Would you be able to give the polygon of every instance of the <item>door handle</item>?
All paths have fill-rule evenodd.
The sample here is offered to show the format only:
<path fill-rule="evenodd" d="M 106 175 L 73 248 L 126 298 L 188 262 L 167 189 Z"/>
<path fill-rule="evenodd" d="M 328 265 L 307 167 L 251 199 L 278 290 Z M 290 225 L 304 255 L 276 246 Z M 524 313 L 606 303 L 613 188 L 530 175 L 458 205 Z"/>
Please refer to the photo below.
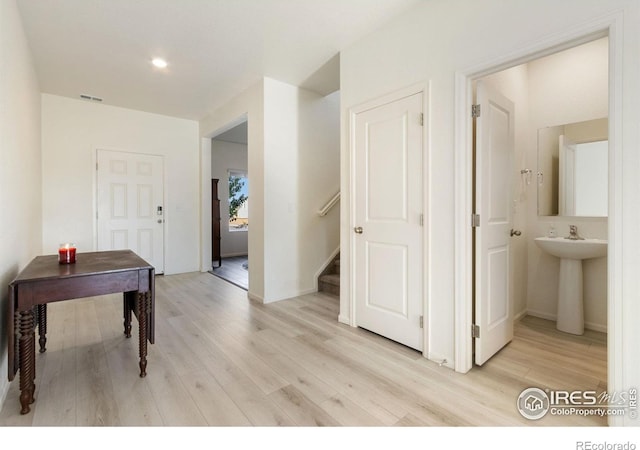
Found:
<path fill-rule="evenodd" d="M 157 222 L 157 223 L 161 223 L 164 221 L 162 219 L 158 219 Z"/>
<path fill-rule="evenodd" d="M 363 232 L 363 228 L 361 227 L 354 227 L 354 232 L 357 234 L 362 234 Z"/>
<path fill-rule="evenodd" d="M 510 234 L 510 236 L 520 236 L 522 231 L 518 230 L 511 229 Z"/>

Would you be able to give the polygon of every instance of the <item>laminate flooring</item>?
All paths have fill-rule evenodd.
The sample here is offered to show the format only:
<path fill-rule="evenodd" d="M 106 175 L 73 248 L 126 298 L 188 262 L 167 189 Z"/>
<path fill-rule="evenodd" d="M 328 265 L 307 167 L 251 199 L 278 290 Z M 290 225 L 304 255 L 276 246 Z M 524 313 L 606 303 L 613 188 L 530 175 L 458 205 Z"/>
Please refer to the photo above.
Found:
<path fill-rule="evenodd" d="M 210 273 L 239 287 L 247 291 L 248 289 L 248 284 L 249 272 L 243 265 L 248 263 L 248 256 L 237 256 L 235 257 L 222 258 L 222 263 L 220 267 L 216 267 L 217 261 L 213 263 L 214 266 Z"/>
<path fill-rule="evenodd" d="M 532 386 L 554 389 L 606 389 L 606 335 L 589 331 L 583 336 L 570 336 L 556 331 L 551 322 L 529 317 L 517 323 L 515 339 L 486 364 L 462 375 L 423 358 L 419 353 L 367 331 L 340 324 L 337 320 L 339 305 L 335 297 L 317 293 L 266 305 L 247 300 L 245 291 L 205 272 L 156 277 L 156 344 L 149 346 L 147 378 L 139 378 L 137 338 L 124 339 L 120 294 L 49 304 L 48 351 L 37 355 L 36 401 L 28 415 L 19 415 L 19 382 L 14 380 L 0 412 L 1 426 L 312 426 L 603 426 L 607 420 L 599 417 L 547 416 L 538 421 L 525 420 L 516 409 L 516 399 L 522 390 Z M 134 318 L 133 337 L 137 336 L 137 322 Z"/>

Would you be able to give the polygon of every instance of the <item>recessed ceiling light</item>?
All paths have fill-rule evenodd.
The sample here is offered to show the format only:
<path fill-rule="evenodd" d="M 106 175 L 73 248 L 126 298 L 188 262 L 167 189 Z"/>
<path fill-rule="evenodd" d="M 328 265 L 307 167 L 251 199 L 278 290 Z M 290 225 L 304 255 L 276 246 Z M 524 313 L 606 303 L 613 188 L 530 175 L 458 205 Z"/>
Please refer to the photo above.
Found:
<path fill-rule="evenodd" d="M 161 68 L 166 68 L 168 64 L 167 63 L 164 59 L 160 58 L 155 58 L 152 60 L 152 64 L 156 67 Z"/>

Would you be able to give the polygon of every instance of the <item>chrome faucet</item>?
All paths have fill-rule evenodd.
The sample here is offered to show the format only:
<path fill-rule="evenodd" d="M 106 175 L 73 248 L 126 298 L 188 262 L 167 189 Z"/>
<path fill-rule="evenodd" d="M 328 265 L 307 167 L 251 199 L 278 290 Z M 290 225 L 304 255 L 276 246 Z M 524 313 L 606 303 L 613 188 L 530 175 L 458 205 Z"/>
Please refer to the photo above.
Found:
<path fill-rule="evenodd" d="M 578 234 L 576 225 L 570 225 L 569 228 L 570 232 L 569 236 L 564 239 L 577 240 L 584 240 L 584 238 L 580 237 Z"/>

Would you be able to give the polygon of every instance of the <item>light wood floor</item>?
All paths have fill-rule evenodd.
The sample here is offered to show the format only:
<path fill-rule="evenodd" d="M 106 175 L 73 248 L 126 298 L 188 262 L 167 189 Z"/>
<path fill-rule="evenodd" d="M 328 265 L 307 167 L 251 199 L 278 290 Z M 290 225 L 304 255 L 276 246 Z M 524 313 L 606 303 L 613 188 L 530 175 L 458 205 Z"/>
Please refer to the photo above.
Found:
<path fill-rule="evenodd" d="M 516 410 L 516 400 L 522 389 L 533 386 L 560 389 L 606 389 L 606 342 L 604 334 L 589 333 L 579 338 L 557 332 L 549 322 L 528 317 L 516 326 L 516 338 L 485 365 L 463 375 L 426 360 L 417 352 L 363 330 L 353 328 L 337 323 L 338 305 L 336 298 L 316 293 L 264 306 L 246 300 L 246 292 L 209 274 L 195 273 L 157 277 L 156 344 L 149 346 L 148 377 L 140 379 L 137 372 L 137 339 L 125 339 L 122 330 L 121 297 L 115 295 L 50 304 L 48 352 L 37 355 L 36 400 L 29 415 L 19 415 L 18 380 L 14 381 L 0 413 L 0 426 L 94 426 L 98 425 L 247 426 L 291 425 L 296 426 L 445 426 L 456 425 L 487 426 L 556 426 L 605 425 L 606 419 L 549 416 L 535 422 L 524 420 Z"/>

